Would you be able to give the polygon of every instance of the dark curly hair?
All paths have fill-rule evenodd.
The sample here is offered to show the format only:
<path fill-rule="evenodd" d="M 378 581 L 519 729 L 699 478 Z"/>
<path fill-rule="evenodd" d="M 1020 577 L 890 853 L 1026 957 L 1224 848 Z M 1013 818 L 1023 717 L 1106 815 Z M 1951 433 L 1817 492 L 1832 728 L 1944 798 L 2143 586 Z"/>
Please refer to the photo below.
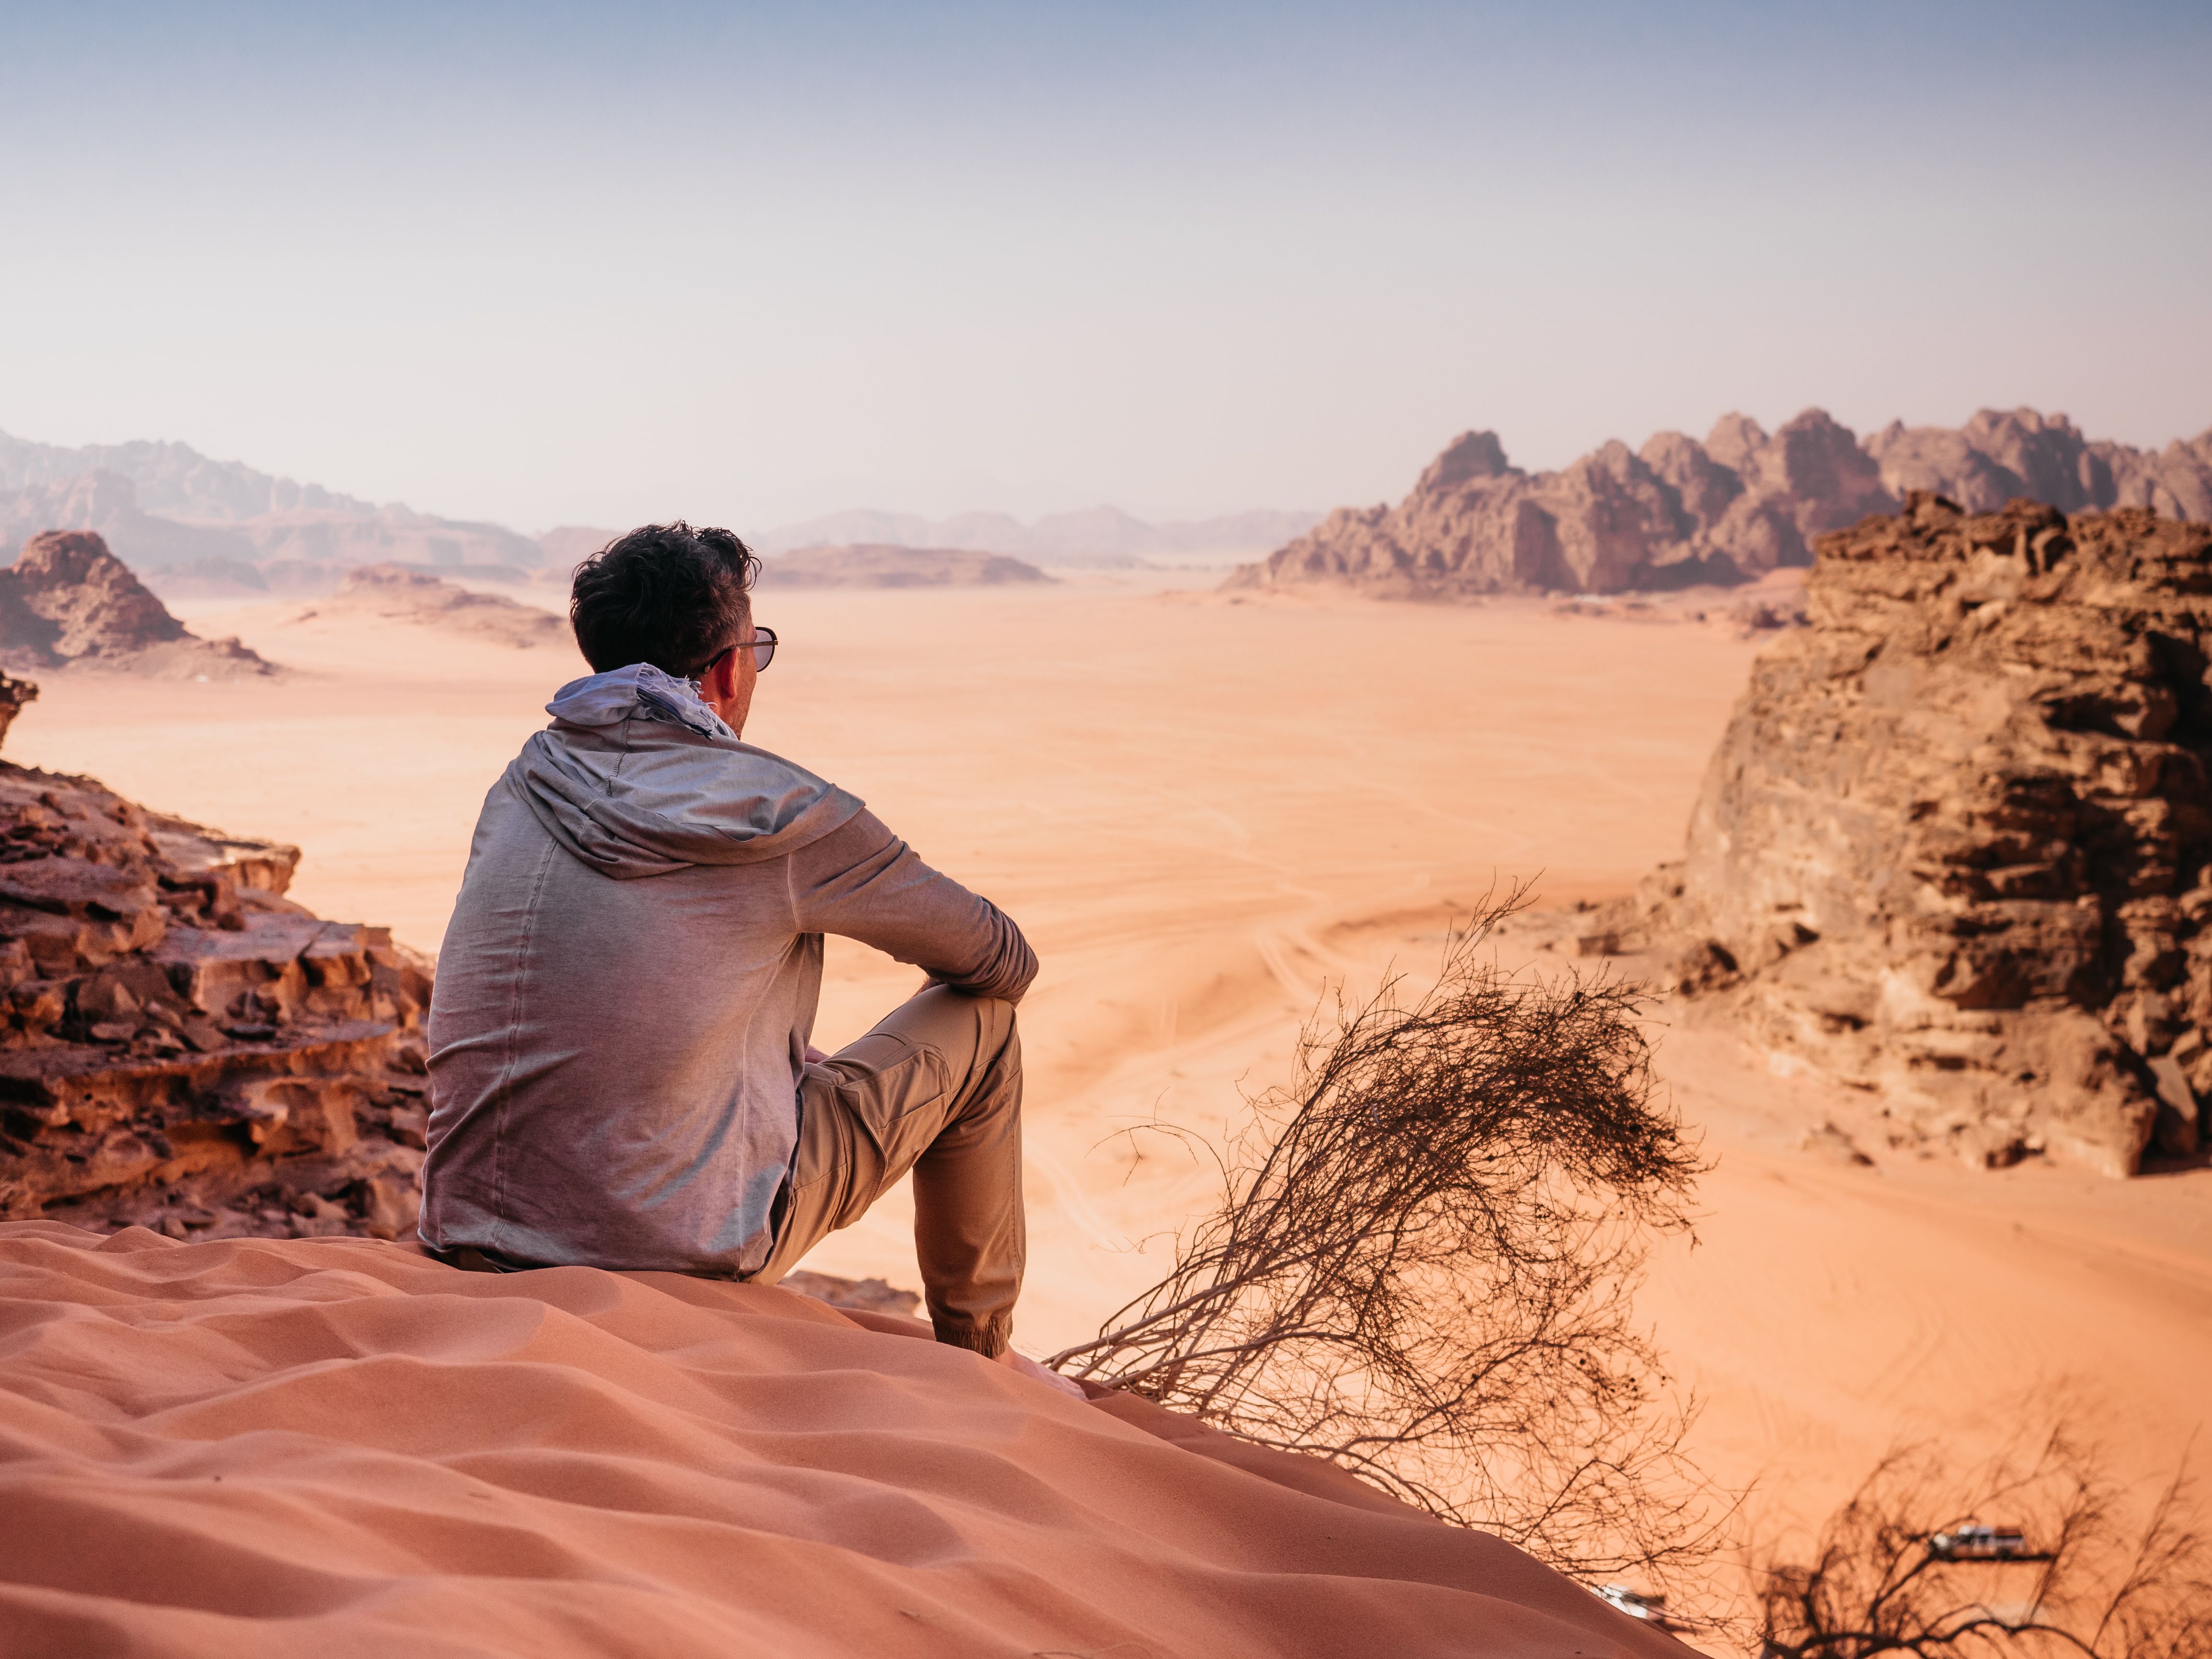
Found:
<path fill-rule="evenodd" d="M 579 564 L 573 580 L 570 619 L 579 647 L 594 671 L 602 672 L 643 661 L 680 678 L 695 677 L 744 636 L 750 616 L 749 590 L 758 569 L 758 560 L 739 538 L 726 529 L 692 526 L 680 520 L 634 529 Z"/>

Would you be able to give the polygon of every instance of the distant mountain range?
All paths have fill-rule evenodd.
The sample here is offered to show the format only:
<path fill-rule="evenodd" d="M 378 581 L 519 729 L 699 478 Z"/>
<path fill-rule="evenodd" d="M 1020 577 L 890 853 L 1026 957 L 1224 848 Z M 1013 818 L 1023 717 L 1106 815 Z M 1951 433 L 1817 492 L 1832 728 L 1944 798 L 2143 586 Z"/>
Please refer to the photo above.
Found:
<path fill-rule="evenodd" d="M 545 556 L 532 539 L 495 524 L 446 520 L 394 504 L 382 506 L 205 456 L 179 442 L 141 442 L 68 448 L 0 435 L 0 556 L 11 557 L 28 538 L 47 529 L 94 530 L 124 562 L 147 572 L 185 567 L 212 579 L 289 563 L 344 568 L 395 560 L 439 564 L 539 565 Z"/>
<path fill-rule="evenodd" d="M 1176 560 L 1211 562 L 1275 550 L 1230 578 L 1236 586 L 1342 582 L 1378 592 L 1445 595 L 1522 591 L 1608 592 L 1731 581 L 1809 560 L 1811 538 L 1871 513 L 1893 511 L 1907 489 L 1932 488 L 1978 511 L 2027 495 L 2069 510 L 2134 504 L 2184 520 L 2212 520 L 2212 430 L 2154 452 L 2084 436 L 2063 415 L 1984 410 L 1960 428 L 1889 427 L 1863 441 L 1820 410 L 1809 410 L 1771 434 L 1743 415 L 1725 416 L 1704 441 L 1662 432 L 1636 452 L 1615 440 L 1562 469 L 1530 473 L 1510 465 L 1495 432 L 1469 431 L 1448 446 L 1402 502 L 1331 513 L 1259 511 L 1205 520 L 1151 523 L 1108 505 L 1024 522 L 1000 513 L 970 513 L 945 519 L 856 509 L 781 526 L 747 538 L 771 557 L 809 547 L 868 546 L 966 550 L 1060 568 Z M 453 520 L 366 501 L 207 457 L 179 442 L 141 442 L 66 448 L 0 435 L 0 562 L 45 529 L 92 530 L 162 592 L 308 591 L 332 585 L 346 568 L 386 562 L 559 575 L 618 532 L 571 525 L 532 538 L 495 523 Z"/>
<path fill-rule="evenodd" d="M 193 593 L 328 586 L 346 568 L 386 562 L 562 572 L 620 532 L 570 525 L 533 538 L 493 523 L 453 520 L 366 501 L 207 457 L 182 443 L 143 441 L 66 448 L 0 434 L 0 562 L 12 557 L 28 538 L 46 529 L 94 530 L 124 562 Z M 1318 522 L 1318 513 L 1257 512 L 1199 521 L 1150 524 L 1109 506 L 1024 523 L 1002 514 L 975 513 L 940 520 L 872 510 L 840 513 L 747 538 L 767 555 L 812 546 L 866 544 L 964 550 L 1020 556 L 1043 565 L 1127 565 L 1159 556 L 1224 560 L 1275 547 Z"/>
<path fill-rule="evenodd" d="M 1863 441 L 1815 408 L 1769 434 L 1744 415 L 1724 416 L 1702 444 L 1677 431 L 1659 434 L 1634 453 L 1616 439 L 1560 470 L 1530 473 L 1511 465 L 1494 431 L 1468 431 L 1448 445 L 1401 504 L 1340 509 L 1260 563 L 1239 567 L 1229 586 L 1340 583 L 1388 595 L 1450 597 L 1518 592 L 1611 592 L 1739 581 L 1780 567 L 1809 563 L 1811 538 L 1872 514 L 1895 512 L 1907 489 L 1933 489 L 1972 511 L 1988 511 L 2015 497 L 2031 497 L 2067 511 L 2137 505 L 2182 520 L 2212 521 L 2212 430 L 2154 452 L 2086 437 L 2063 415 L 1983 410 L 1960 428 L 1888 427 Z"/>
<path fill-rule="evenodd" d="M 242 522 L 284 513 L 325 510 L 365 515 L 379 511 L 374 504 L 307 484 L 263 473 L 240 464 L 216 461 L 180 443 L 144 441 L 70 448 L 37 443 L 0 434 L 0 492 L 69 484 L 103 471 L 131 483 L 139 506 L 148 512 L 198 522 Z"/>

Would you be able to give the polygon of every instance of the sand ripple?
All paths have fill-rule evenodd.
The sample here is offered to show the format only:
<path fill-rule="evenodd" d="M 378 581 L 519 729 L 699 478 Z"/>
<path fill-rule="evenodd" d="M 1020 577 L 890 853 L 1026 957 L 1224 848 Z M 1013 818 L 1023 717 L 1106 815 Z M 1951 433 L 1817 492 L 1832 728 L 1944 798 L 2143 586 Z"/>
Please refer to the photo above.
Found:
<path fill-rule="evenodd" d="M 138 1229 L 106 1238 L 48 1222 L 0 1224 L 0 1625 L 10 1653 L 251 1656 L 864 1655 L 1593 1655 L 1682 1652 L 1492 1538 L 1433 1524 L 1322 1466 L 1227 1445 L 1137 1401 L 1084 1407 L 956 1351 L 862 1328 L 828 1308 L 781 1291 L 576 1268 L 501 1278 L 456 1273 L 395 1245 L 343 1239 L 182 1244 Z"/>

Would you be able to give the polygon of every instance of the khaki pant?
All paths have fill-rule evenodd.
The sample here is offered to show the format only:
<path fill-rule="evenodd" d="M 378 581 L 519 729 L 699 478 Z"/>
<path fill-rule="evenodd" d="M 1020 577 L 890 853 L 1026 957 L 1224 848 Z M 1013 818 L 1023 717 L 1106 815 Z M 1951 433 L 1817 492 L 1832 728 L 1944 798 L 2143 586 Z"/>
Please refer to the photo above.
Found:
<path fill-rule="evenodd" d="M 1007 1347 L 1026 1255 L 1020 1131 L 1021 1066 L 1012 1004 L 932 986 L 916 994 L 854 1042 L 807 1071 L 799 1090 L 799 1133 L 790 1189 L 778 1208 L 776 1243 L 753 1282 L 773 1285 L 830 1232 L 851 1225 L 909 1170 L 913 1174 L 915 1244 L 928 1312 L 938 1340 L 994 1358 Z"/>

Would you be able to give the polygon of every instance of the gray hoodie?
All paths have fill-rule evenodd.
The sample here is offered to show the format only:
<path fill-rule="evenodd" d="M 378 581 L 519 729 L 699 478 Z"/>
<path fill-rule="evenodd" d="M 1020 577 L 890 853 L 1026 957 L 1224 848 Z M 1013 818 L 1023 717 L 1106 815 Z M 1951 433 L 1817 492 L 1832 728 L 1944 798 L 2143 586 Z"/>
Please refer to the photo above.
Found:
<path fill-rule="evenodd" d="M 742 1274 L 758 1269 L 772 1247 L 771 1213 L 797 1144 L 797 1086 L 818 999 L 824 933 L 855 937 L 972 994 L 1018 1000 L 1036 966 L 1018 928 L 994 907 L 923 863 L 851 794 L 737 737 L 684 682 L 636 664 L 565 685 L 548 707 L 554 723 L 532 738 L 487 796 L 439 963 L 429 1020 L 431 1100 L 422 1237 L 440 1249 L 471 1246 L 515 1261 Z"/>

